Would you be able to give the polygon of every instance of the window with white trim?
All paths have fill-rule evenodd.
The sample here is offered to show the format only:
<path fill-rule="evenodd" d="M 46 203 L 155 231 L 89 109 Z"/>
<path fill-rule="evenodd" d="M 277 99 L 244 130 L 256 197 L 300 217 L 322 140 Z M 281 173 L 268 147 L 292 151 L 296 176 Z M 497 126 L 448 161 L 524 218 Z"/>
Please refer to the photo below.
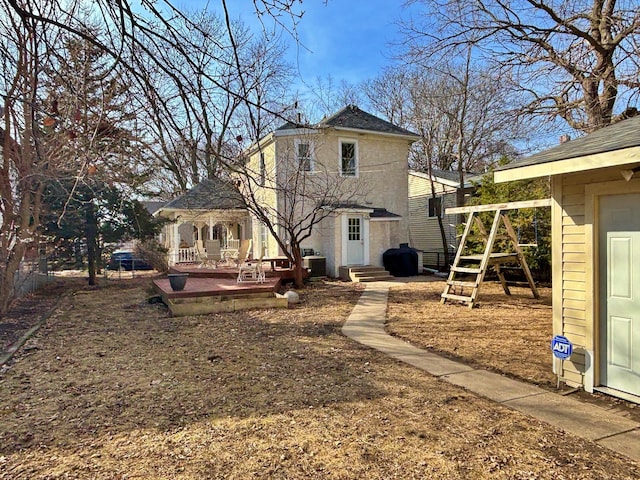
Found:
<path fill-rule="evenodd" d="M 358 163 L 357 154 L 357 142 L 352 140 L 340 140 L 340 174 L 343 176 L 357 176 Z"/>
<path fill-rule="evenodd" d="M 298 163 L 300 170 L 305 171 L 313 171 L 312 143 L 310 141 L 300 140 L 296 140 L 295 146 L 296 152 L 296 159 Z"/>

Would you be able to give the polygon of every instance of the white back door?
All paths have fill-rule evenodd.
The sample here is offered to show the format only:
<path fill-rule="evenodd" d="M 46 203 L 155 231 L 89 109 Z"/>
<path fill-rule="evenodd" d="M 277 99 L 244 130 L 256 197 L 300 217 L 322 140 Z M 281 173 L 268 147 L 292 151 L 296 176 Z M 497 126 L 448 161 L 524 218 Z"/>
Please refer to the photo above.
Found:
<path fill-rule="evenodd" d="M 345 233 L 347 237 L 346 241 L 347 247 L 347 265 L 364 265 L 364 236 L 363 219 L 362 215 L 347 215 L 347 228 Z"/>
<path fill-rule="evenodd" d="M 600 291 L 600 383 L 608 387 L 636 395 L 640 395 L 640 194 L 608 195 L 600 198 L 599 246 Z"/>

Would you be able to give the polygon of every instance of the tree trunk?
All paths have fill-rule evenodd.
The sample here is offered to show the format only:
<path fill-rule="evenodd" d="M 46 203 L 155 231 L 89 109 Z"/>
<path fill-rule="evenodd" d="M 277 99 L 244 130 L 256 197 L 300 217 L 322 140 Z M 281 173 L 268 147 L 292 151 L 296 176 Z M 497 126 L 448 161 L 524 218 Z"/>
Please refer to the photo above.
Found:
<path fill-rule="evenodd" d="M 442 246 L 443 246 L 444 264 L 446 270 L 448 270 L 451 264 L 450 259 L 448 247 L 448 242 L 446 237 L 446 233 L 444 228 L 443 219 L 441 213 L 438 213 L 437 218 L 438 223 L 441 236 Z"/>
<path fill-rule="evenodd" d="M 12 301 L 15 297 L 15 274 L 18 270 L 25 250 L 24 244 L 19 243 L 8 253 L 8 257 L 0 268 L 0 315 L 1 315 L 7 312 Z"/>
<path fill-rule="evenodd" d="M 293 260 L 294 280 L 294 284 L 296 288 L 300 289 L 304 288 L 304 264 L 300 248 L 294 247 L 292 250 Z"/>
<path fill-rule="evenodd" d="M 97 242 L 97 225 L 94 206 L 92 202 L 89 202 L 85 209 L 85 219 L 86 223 L 85 228 L 85 235 L 87 243 L 87 255 L 89 279 L 89 285 L 93 286 L 96 282 L 96 272 Z"/>

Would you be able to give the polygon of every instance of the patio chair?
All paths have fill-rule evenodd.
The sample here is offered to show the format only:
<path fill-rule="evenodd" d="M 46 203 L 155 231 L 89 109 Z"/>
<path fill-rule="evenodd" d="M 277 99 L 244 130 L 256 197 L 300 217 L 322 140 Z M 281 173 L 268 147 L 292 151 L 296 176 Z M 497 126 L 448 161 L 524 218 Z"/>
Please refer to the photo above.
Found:
<path fill-rule="evenodd" d="M 205 240 L 206 252 L 200 254 L 200 268 L 209 267 L 217 268 L 218 264 L 222 259 L 221 248 L 219 240 Z"/>
<path fill-rule="evenodd" d="M 262 266 L 263 261 L 263 257 L 262 255 L 256 260 L 249 261 L 239 265 L 238 269 L 239 269 L 237 280 L 237 283 L 249 282 L 264 283 L 266 276 Z"/>
<path fill-rule="evenodd" d="M 196 252 L 196 260 L 198 264 L 198 268 L 203 268 L 211 266 L 210 262 L 208 261 L 206 252 L 204 250 L 200 245 L 196 244 L 194 247 Z"/>
<path fill-rule="evenodd" d="M 246 261 L 248 257 L 251 250 L 252 242 L 251 238 L 240 242 L 239 249 L 236 255 L 232 257 L 238 267 Z"/>

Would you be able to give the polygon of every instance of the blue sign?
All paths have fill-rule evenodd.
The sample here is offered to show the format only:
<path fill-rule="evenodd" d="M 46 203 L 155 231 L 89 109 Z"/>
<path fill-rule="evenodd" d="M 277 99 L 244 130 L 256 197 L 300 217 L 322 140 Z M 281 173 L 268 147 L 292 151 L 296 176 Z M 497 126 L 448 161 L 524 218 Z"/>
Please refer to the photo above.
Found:
<path fill-rule="evenodd" d="M 573 345 L 565 336 L 557 335 L 553 337 L 551 344 L 551 349 L 554 356 L 562 360 L 568 359 L 571 355 L 573 350 Z"/>

